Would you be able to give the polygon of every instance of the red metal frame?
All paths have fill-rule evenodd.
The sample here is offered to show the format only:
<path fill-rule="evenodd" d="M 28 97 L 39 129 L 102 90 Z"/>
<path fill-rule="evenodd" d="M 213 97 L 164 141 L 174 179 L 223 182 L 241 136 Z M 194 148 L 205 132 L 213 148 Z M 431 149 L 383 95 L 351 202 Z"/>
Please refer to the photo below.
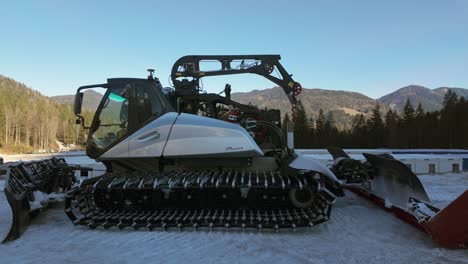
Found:
<path fill-rule="evenodd" d="M 441 210 L 433 217 L 426 221 L 419 222 L 417 218 L 411 213 L 401 208 L 393 206 L 389 207 L 385 206 L 385 200 L 377 196 L 358 187 L 350 186 L 346 186 L 347 189 L 369 200 L 386 211 L 394 214 L 399 218 L 421 231 L 426 233 L 431 236 L 432 239 L 444 247 L 451 248 L 468 248 L 468 190 L 461 195 L 446 207 Z"/>

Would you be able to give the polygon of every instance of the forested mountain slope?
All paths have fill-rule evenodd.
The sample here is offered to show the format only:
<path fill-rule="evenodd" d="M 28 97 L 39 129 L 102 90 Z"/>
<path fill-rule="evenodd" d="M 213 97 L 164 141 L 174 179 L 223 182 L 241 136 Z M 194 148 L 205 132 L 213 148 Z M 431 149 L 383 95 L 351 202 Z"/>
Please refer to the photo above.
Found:
<path fill-rule="evenodd" d="M 373 99 L 362 94 L 354 92 L 318 89 L 304 89 L 299 98 L 303 105 L 307 116 L 313 119 L 316 119 L 321 108 L 324 113 L 331 113 L 338 130 L 348 129 L 351 127 L 352 117 L 356 115 L 361 114 L 368 116 L 377 102 Z M 287 98 L 282 89 L 278 87 L 273 88 L 242 93 L 232 93 L 232 99 L 245 104 L 250 104 L 258 106 L 259 108 L 278 109 L 284 114 L 291 114 L 291 106 Z M 381 110 L 385 112 L 388 108 L 384 105 Z"/>
<path fill-rule="evenodd" d="M 72 106 L 67 104 L 60 104 L 22 84 L 10 78 L 0 75 L 0 147 L 1 151 L 28 152 L 40 149 L 49 149 L 57 147 L 55 141 L 57 139 L 65 143 L 71 143 L 78 144 L 84 139 L 84 133 L 80 126 L 75 125 L 75 116 L 73 115 Z"/>
<path fill-rule="evenodd" d="M 353 92 L 317 89 L 303 89 L 303 91 L 299 97 L 305 109 L 307 114 L 317 116 L 320 109 L 322 109 L 325 113 L 333 110 L 341 110 L 348 114 L 353 115 L 360 113 L 367 114 L 375 105 L 376 101 L 362 94 Z M 242 103 L 250 103 L 259 107 L 260 108 L 277 108 L 286 112 L 290 113 L 290 104 L 282 89 L 278 87 L 273 88 L 242 93 L 233 93 L 232 98 Z"/>

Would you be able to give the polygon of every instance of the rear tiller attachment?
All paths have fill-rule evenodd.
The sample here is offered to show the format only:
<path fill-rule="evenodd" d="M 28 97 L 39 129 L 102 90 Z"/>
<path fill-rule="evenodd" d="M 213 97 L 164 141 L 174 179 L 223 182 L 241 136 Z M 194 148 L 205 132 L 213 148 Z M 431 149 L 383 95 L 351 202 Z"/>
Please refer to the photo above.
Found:
<path fill-rule="evenodd" d="M 0 241 L 4 242 L 16 239 L 22 234 L 29 222 L 30 218 L 37 214 L 40 210 L 46 207 L 49 201 L 62 197 L 64 192 L 68 190 L 72 183 L 74 178 L 74 169 L 66 163 L 64 159 L 60 158 L 54 158 L 50 159 L 25 163 L 23 162 L 10 166 L 7 173 L 4 193 L 11 209 L 12 216 L 10 228 L 7 234 L 1 234 Z"/>

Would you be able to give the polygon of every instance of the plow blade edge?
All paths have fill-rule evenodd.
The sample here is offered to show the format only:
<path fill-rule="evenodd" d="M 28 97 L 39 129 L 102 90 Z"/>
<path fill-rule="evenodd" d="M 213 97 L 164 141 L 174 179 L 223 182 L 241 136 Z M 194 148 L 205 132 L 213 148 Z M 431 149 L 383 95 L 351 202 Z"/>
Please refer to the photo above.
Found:
<path fill-rule="evenodd" d="M 391 206 L 392 205 L 401 208 L 407 208 L 409 199 L 414 198 L 427 203 L 431 202 L 422 184 L 415 174 L 404 164 L 398 160 L 377 155 L 364 153 L 365 158 L 369 161 L 374 169 L 374 179 L 372 182 L 372 193 L 384 200 L 387 206 Z"/>
<path fill-rule="evenodd" d="M 447 206 L 439 211 L 436 215 L 432 217 L 427 221 L 422 222 L 421 224 L 436 242 L 445 247 L 452 248 L 468 248 L 468 191 L 466 191 Z"/>

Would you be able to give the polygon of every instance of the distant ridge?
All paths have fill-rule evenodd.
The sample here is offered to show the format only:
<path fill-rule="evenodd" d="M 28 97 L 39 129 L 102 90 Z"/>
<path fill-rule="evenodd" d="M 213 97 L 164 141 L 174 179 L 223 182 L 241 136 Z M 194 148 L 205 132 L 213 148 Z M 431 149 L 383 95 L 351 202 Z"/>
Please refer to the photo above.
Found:
<path fill-rule="evenodd" d="M 432 90 L 428 88 L 423 86 L 414 85 L 411 85 L 401 88 L 396 91 L 386 95 L 378 99 L 379 102 L 392 108 L 401 111 L 408 98 L 415 108 L 420 102 L 424 110 L 429 111 L 434 111 L 442 109 L 443 98 L 447 91 L 450 89 L 458 95 L 463 97 L 468 98 L 468 89 L 460 88 L 443 87 L 437 88 Z"/>
<path fill-rule="evenodd" d="M 85 109 L 89 110 L 93 110 L 97 109 L 103 95 L 93 90 L 85 90 L 83 99 L 84 98 L 82 107 Z M 73 105 L 74 101 L 75 95 L 62 95 L 58 96 L 53 96 L 49 98 L 59 103 L 65 104 L 69 104 Z"/>
<path fill-rule="evenodd" d="M 358 114 L 368 115 L 375 106 L 376 100 L 359 93 L 346 91 L 342 91 L 318 89 L 308 89 L 304 88 L 303 91 L 299 97 L 308 115 L 313 118 L 316 118 L 321 108 L 325 113 L 332 112 L 337 126 L 340 129 L 350 126 L 351 116 Z M 276 87 L 262 90 L 254 90 L 250 92 L 236 93 L 232 93 L 232 99 L 245 104 L 250 104 L 258 106 L 259 108 L 278 109 L 283 113 L 291 113 L 291 106 L 286 96 L 280 87 Z M 385 105 L 382 110 L 386 109 Z"/>

